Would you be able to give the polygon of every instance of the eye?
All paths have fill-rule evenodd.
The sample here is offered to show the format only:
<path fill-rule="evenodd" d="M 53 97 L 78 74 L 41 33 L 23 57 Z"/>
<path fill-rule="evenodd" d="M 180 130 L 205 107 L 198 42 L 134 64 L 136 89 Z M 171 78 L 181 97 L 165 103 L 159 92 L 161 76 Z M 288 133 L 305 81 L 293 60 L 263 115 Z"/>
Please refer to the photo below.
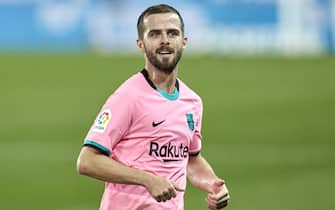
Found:
<path fill-rule="evenodd" d="M 149 37 L 153 37 L 154 38 L 159 36 L 160 34 L 160 32 L 158 31 L 154 30 L 149 32 Z"/>
<path fill-rule="evenodd" d="M 168 36 L 173 37 L 175 37 L 179 35 L 179 31 L 175 30 L 170 30 L 169 32 L 168 30 L 168 34 L 167 32 Z"/>

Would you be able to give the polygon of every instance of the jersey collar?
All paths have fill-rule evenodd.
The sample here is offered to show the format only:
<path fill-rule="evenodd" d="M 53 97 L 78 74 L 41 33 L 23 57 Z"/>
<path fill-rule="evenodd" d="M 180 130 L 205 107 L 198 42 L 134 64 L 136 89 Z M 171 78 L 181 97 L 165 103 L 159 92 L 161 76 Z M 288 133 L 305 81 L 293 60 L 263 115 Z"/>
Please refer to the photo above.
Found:
<path fill-rule="evenodd" d="M 179 96 L 179 83 L 178 79 L 176 80 L 174 93 L 171 94 L 166 92 L 163 90 L 155 86 L 153 82 L 150 80 L 149 76 L 148 71 L 144 68 L 141 72 L 144 77 L 150 86 L 161 94 L 161 95 L 169 100 L 177 100 Z"/>

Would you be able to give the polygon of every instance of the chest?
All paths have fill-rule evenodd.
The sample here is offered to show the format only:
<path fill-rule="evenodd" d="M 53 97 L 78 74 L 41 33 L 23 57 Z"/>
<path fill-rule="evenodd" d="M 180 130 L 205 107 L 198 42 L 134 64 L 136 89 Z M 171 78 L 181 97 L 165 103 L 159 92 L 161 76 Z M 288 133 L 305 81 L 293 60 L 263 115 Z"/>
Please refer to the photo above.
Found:
<path fill-rule="evenodd" d="M 147 98 L 146 100 L 142 100 L 135 105 L 135 113 L 133 114 L 132 121 L 128 134 L 132 137 L 144 137 L 149 140 L 161 141 L 166 143 L 171 142 L 182 142 L 187 145 L 189 145 L 194 133 L 196 121 L 198 117 L 196 111 L 195 105 L 191 101 L 185 100 L 170 101 L 159 98 Z"/>

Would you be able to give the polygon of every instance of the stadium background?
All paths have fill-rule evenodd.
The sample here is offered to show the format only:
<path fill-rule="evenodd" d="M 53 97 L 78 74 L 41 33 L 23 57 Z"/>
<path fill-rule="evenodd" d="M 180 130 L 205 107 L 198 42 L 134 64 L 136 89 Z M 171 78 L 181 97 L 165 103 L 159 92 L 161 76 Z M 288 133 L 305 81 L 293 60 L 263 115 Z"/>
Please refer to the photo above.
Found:
<path fill-rule="evenodd" d="M 0 0 L 0 202 L 0 209 L 7 210 L 83 210 L 98 209 L 103 187 L 101 182 L 77 175 L 75 168 L 76 159 L 86 133 L 105 99 L 128 77 L 142 68 L 143 60 L 135 45 L 137 16 L 147 6 L 161 2 L 170 3 L 181 11 L 186 23 L 186 33 L 189 38 L 189 45 L 180 64 L 180 77 L 203 97 L 204 106 L 203 137 L 203 152 L 218 174 L 226 179 L 232 198 L 229 210 L 301 210 L 310 209 L 327 210 L 335 208 L 334 191 L 335 163 L 335 95 L 334 74 L 335 0 L 239 0 L 193 1 L 101 1 L 86 0 L 80 1 Z M 186 192 L 185 210 L 197 210 L 206 209 L 204 198 L 206 194 L 189 185 Z"/>

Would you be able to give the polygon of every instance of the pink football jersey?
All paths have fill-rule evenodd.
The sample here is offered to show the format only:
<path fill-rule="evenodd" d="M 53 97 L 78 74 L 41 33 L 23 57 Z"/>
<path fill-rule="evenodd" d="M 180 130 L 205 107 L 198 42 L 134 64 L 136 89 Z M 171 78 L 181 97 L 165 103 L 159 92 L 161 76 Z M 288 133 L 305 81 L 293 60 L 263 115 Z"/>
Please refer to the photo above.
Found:
<path fill-rule="evenodd" d="M 186 185 L 186 168 L 189 156 L 199 154 L 201 147 L 201 137 L 202 103 L 200 97 L 196 94 L 178 78 L 176 85 L 175 92 L 171 94 L 167 93 L 153 85 L 148 76 L 147 70 L 143 71 L 132 76 L 117 89 L 107 100 L 87 135 L 84 145 L 94 147 L 113 159 L 127 166 L 143 170 L 172 180 L 185 190 Z M 118 184 L 106 182 L 104 192 L 99 210 L 184 210 L 184 192 L 177 192 L 177 197 L 165 202 L 157 202 L 143 186 L 123 184 Z"/>

